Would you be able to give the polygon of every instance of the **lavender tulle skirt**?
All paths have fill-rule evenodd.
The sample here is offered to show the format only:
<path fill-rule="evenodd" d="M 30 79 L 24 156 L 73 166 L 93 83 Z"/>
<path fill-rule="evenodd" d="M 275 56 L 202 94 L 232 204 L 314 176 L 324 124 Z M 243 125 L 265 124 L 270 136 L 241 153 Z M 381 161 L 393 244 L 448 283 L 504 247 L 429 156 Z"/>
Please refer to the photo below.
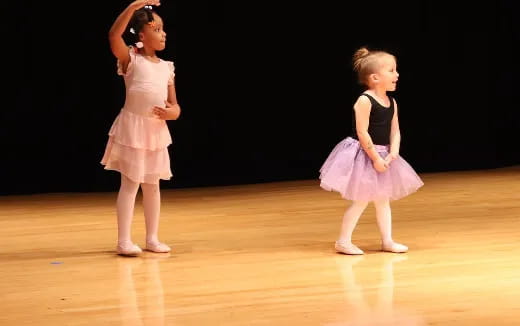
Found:
<path fill-rule="evenodd" d="M 370 201 L 387 199 L 392 200 L 396 200 L 404 197 L 416 191 L 424 184 L 420 178 L 413 169 L 403 158 L 399 157 L 392 161 L 389 167 L 386 171 L 381 173 L 376 171 L 372 164 L 372 161 L 360 145 L 359 141 L 352 138 L 348 137 L 336 145 L 320 169 L 320 186 L 327 191 L 337 191 L 344 199 L 359 201 Z M 389 146 L 375 145 L 376 150 L 384 159 L 389 153 Z"/>

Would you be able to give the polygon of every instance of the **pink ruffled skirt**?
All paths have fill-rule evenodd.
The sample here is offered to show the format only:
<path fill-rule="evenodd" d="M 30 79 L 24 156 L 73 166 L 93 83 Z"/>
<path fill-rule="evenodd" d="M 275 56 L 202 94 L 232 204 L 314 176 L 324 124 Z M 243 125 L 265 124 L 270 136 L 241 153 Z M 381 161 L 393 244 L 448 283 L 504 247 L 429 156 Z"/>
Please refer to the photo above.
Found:
<path fill-rule="evenodd" d="M 120 113 L 116 118 L 109 132 L 109 139 L 101 162 L 105 167 L 106 170 L 113 170 L 118 171 L 132 180 L 138 183 L 144 183 L 157 184 L 160 179 L 168 180 L 172 177 L 168 147 L 172 142 L 171 136 L 165 121 L 154 117 L 134 113 L 126 109 L 122 109 Z"/>

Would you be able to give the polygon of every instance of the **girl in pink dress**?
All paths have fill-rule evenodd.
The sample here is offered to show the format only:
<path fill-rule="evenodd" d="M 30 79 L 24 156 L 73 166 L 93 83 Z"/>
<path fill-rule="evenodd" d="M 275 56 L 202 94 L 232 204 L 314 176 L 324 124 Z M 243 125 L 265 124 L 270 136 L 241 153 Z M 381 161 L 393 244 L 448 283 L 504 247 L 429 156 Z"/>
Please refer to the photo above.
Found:
<path fill-rule="evenodd" d="M 168 148 L 172 140 L 165 120 L 176 120 L 180 114 L 180 108 L 177 102 L 174 84 L 174 62 L 161 60 L 155 53 L 165 48 L 166 34 L 163 29 L 163 21 L 152 9 L 152 5 L 160 5 L 159 0 L 140 0 L 132 2 L 119 16 L 109 31 L 109 39 L 112 52 L 117 59 L 117 73 L 124 77 L 126 89 L 126 102 L 110 128 L 108 142 L 101 162 L 107 169 L 121 172 L 121 184 L 117 199 L 118 242 L 116 250 L 119 255 L 136 256 L 142 252 L 141 248 L 131 241 L 131 226 L 137 192 L 141 186 L 143 197 L 143 201 L 146 229 L 146 250 L 154 252 L 170 252 L 170 247 L 158 240 L 158 232 L 160 209 L 160 196 L 159 179 L 168 180 L 172 177 Z M 134 39 L 135 46 L 128 46 L 123 39 L 123 35 L 128 32 Z"/>
<path fill-rule="evenodd" d="M 321 188 L 330 191 L 336 191 L 344 198 L 353 202 L 344 215 L 339 237 L 334 246 L 338 252 L 345 254 L 360 255 L 364 252 L 352 243 L 352 234 L 358 220 L 370 201 L 374 203 L 382 242 L 382 250 L 397 253 L 408 252 L 408 247 L 393 241 L 392 235 L 392 221 L 390 200 L 396 200 L 411 194 L 423 186 L 423 182 L 412 168 L 399 154 L 401 136 L 398 119 L 397 103 L 387 92 L 395 91 L 399 74 L 397 70 L 395 57 L 387 52 L 370 50 L 361 47 L 354 55 L 354 69 L 358 74 L 359 82 L 367 88 L 359 97 L 354 105 L 352 134 L 336 145 L 320 169 Z"/>

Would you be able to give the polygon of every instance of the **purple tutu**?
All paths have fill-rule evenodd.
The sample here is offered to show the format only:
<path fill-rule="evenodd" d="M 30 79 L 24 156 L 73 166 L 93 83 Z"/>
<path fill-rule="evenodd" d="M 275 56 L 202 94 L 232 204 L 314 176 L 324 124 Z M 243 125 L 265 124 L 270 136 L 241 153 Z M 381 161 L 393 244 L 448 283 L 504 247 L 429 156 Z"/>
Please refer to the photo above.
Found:
<path fill-rule="evenodd" d="M 396 200 L 404 197 L 416 191 L 424 184 L 420 178 L 409 164 L 403 159 L 400 156 L 391 162 L 389 167 L 386 171 L 381 173 L 376 171 L 372 164 L 372 161 L 360 145 L 359 141 L 349 137 L 338 143 L 330 154 L 320 170 L 321 187 L 328 191 L 337 191 L 344 199 L 359 201 L 370 201 L 387 199 Z M 376 150 L 384 159 L 389 153 L 389 146 L 375 145 Z"/>

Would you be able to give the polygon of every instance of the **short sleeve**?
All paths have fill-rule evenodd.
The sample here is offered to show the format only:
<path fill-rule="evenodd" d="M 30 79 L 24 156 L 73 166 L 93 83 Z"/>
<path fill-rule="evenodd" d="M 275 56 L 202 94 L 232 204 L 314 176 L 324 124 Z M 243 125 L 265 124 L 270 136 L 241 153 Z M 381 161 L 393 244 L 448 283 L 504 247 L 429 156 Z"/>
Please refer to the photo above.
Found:
<path fill-rule="evenodd" d="M 121 63 L 118 59 L 117 62 L 117 74 L 121 76 L 125 76 L 129 74 L 129 73 L 133 67 L 135 59 L 135 50 L 131 45 L 129 48 L 129 56 L 130 60 L 127 67 L 126 72 L 126 73 L 123 72 L 123 68 Z"/>
<path fill-rule="evenodd" d="M 169 70 L 169 76 L 168 85 L 174 85 L 175 71 L 175 69 L 174 65 L 172 61 L 167 61 Z"/>

